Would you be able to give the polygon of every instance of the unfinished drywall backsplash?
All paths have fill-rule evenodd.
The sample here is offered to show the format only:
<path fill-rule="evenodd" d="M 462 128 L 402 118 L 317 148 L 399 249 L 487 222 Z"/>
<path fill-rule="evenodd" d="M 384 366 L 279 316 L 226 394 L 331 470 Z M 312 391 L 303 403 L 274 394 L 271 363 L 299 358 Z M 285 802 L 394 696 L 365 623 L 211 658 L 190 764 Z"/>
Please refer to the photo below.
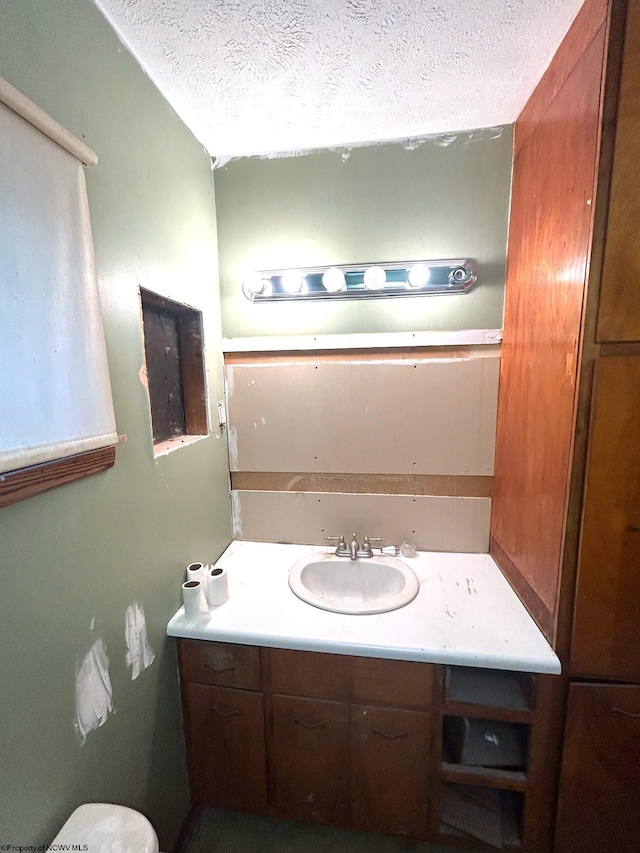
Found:
<path fill-rule="evenodd" d="M 234 505 L 234 535 L 241 539 L 322 544 L 325 536 L 358 534 L 384 537 L 390 545 L 409 540 L 422 550 L 481 552 L 488 550 L 490 505 L 499 368 L 499 347 L 491 346 L 342 354 L 320 353 L 265 355 L 227 355 L 225 369 L 229 418 L 228 429 Z"/>
<path fill-rule="evenodd" d="M 224 337 L 502 328 L 512 151 L 512 128 L 508 126 L 427 139 L 417 145 L 383 144 L 340 151 L 321 151 L 301 156 L 274 159 L 244 158 L 215 170 L 223 329 Z M 252 304 L 241 294 L 241 282 L 247 271 L 313 265 L 462 257 L 476 260 L 480 282 L 469 294 L 378 300 L 275 304 Z"/>

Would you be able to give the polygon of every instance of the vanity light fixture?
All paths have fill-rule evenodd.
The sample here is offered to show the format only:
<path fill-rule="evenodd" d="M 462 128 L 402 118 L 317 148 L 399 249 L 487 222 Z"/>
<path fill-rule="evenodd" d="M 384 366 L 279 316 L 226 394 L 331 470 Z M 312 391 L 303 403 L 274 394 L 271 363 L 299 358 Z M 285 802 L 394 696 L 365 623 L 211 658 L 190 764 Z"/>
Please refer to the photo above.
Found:
<path fill-rule="evenodd" d="M 477 283 L 477 274 L 472 261 L 464 260 L 421 260 L 405 262 L 378 263 L 259 271 L 252 273 L 243 281 L 242 288 L 244 295 L 253 302 L 304 300 L 370 298 L 466 293 Z"/>

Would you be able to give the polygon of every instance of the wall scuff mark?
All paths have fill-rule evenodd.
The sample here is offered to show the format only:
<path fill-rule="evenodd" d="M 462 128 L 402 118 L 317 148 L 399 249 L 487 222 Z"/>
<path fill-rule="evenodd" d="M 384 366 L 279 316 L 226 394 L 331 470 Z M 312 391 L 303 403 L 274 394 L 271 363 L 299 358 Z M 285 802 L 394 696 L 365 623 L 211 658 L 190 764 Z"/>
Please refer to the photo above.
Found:
<path fill-rule="evenodd" d="M 127 647 L 126 660 L 126 665 L 132 669 L 131 677 L 134 681 L 143 670 L 150 666 L 156 658 L 148 640 L 144 610 L 139 604 L 135 603 L 127 608 L 125 619 L 125 635 Z"/>
<path fill-rule="evenodd" d="M 113 710 L 112 697 L 112 688 L 109 673 L 109 662 L 103 640 L 99 638 L 92 646 L 76 673 L 76 715 L 74 725 L 74 729 L 81 746 L 85 743 L 89 733 L 101 726 L 106 722 L 109 715 Z"/>

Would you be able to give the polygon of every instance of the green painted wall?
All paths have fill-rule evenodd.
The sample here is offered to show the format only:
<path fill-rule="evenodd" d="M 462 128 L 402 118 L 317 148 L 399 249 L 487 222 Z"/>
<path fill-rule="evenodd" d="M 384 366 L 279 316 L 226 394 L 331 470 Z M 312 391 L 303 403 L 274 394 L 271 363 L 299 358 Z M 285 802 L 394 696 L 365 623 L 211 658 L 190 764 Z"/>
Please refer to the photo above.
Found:
<path fill-rule="evenodd" d="M 426 141 L 411 151 L 395 143 L 353 149 L 345 160 L 340 151 L 323 151 L 304 156 L 276 159 L 244 158 L 215 171 L 223 329 L 226 337 L 268 335 L 502 328 L 512 155 L 512 127 L 507 127 Z M 379 300 L 253 305 L 242 295 L 240 285 L 246 270 L 376 261 L 410 260 L 420 258 L 472 258 L 477 261 L 480 283 L 468 295 Z"/>
<path fill-rule="evenodd" d="M 113 470 L 0 510 L 0 757 L 0 823 L 3 843 L 36 845 L 49 842 L 75 806 L 89 800 L 118 802 L 143 811 L 157 827 L 163 851 L 171 848 L 189 804 L 174 644 L 164 637 L 165 624 L 179 605 L 183 566 L 194 559 L 214 560 L 231 539 L 225 439 L 216 434 L 154 462 L 147 394 L 138 376 L 144 358 L 137 290 L 140 285 L 190 303 L 203 310 L 212 403 L 221 397 L 214 193 L 209 158 L 126 51 L 95 7 L 87 0 L 3 0 L 0 30 L 0 74 L 97 151 L 101 165 L 86 172 L 118 430 L 126 435 Z M 96 638 L 104 637 L 109 657 L 116 713 L 80 747 L 73 733 L 76 668 Z M 144 607 L 156 661 L 133 682 L 125 663 L 125 610 L 135 600 Z"/>

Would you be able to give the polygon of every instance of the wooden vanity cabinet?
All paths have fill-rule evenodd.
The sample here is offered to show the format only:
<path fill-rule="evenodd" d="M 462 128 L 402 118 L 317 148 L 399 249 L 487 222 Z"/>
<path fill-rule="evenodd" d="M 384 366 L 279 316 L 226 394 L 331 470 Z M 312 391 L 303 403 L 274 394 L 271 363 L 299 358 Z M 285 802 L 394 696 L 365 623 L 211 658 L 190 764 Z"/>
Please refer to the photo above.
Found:
<path fill-rule="evenodd" d="M 273 695 L 273 742 L 276 813 L 283 816 L 418 838 L 425 838 L 428 796 L 427 778 L 431 724 L 430 706 L 434 668 L 429 664 L 288 650 L 269 650 L 270 684 Z"/>
<path fill-rule="evenodd" d="M 179 658 L 192 798 L 196 804 L 228 808 L 484 850 L 499 849 L 508 853 L 548 853 L 550 803 L 544 774 L 548 745 L 550 676 L 281 649 L 260 648 L 205 641 L 179 640 Z M 482 737 L 493 738 L 509 727 L 522 739 L 523 751 L 517 767 L 478 766 L 446 753 L 443 734 L 448 717 L 466 718 Z"/>
<path fill-rule="evenodd" d="M 429 749 L 432 723 L 430 708 L 434 667 L 428 664 L 187 640 L 179 640 L 179 659 L 192 798 L 198 804 L 263 813 L 289 818 L 425 839 L 427 831 Z"/>

